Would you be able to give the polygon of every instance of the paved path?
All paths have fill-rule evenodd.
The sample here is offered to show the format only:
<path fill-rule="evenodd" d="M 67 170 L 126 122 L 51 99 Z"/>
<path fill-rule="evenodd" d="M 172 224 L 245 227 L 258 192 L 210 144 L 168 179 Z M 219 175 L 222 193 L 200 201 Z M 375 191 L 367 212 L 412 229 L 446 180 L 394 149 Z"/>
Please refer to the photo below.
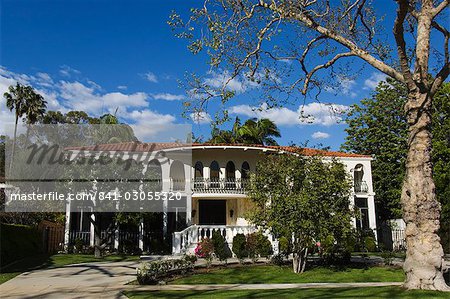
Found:
<path fill-rule="evenodd" d="M 273 284 L 209 284 L 187 285 L 154 285 L 132 286 L 132 289 L 138 291 L 181 291 L 185 290 L 190 291 L 225 290 L 262 290 L 285 289 L 297 289 L 320 288 L 345 288 L 368 287 L 398 286 L 403 284 L 400 282 L 368 282 L 364 283 L 295 283 Z M 131 288 L 125 288 L 128 290 Z"/>
<path fill-rule="evenodd" d="M 0 298 L 96 298 L 127 298 L 120 293 L 126 283 L 136 279 L 136 269 L 138 262 L 103 262 L 101 263 L 90 263 L 71 265 L 60 268 L 37 270 L 24 273 L 0 285 Z"/>

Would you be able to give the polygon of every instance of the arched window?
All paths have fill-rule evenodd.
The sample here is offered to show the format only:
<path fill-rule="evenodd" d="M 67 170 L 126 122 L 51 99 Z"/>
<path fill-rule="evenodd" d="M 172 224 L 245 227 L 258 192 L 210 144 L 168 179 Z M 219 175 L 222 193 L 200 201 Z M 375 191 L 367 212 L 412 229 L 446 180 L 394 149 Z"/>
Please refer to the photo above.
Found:
<path fill-rule="evenodd" d="M 363 183 L 364 170 L 362 164 L 357 164 L 354 169 L 354 184 L 355 192 L 364 192 L 365 187 Z"/>
<path fill-rule="evenodd" d="M 241 178 L 244 179 L 248 179 L 249 175 L 250 169 L 249 163 L 246 161 L 244 162 L 243 163 L 241 167 Z"/>
<path fill-rule="evenodd" d="M 203 166 L 202 162 L 198 161 L 197 161 L 194 168 L 195 170 L 194 174 L 194 178 L 203 178 Z"/>
<path fill-rule="evenodd" d="M 203 166 L 202 162 L 198 161 L 197 161 L 194 167 L 194 190 L 198 191 L 204 187 L 203 170 Z"/>
<path fill-rule="evenodd" d="M 236 183 L 235 178 L 235 164 L 231 161 L 229 161 L 226 165 L 226 188 L 230 188 L 234 189 L 236 185 L 234 184 Z"/>
<path fill-rule="evenodd" d="M 159 161 L 155 159 L 154 159 L 149 162 L 146 173 L 147 173 L 147 177 L 149 180 L 149 191 L 161 191 L 162 189 L 162 170 L 161 165 Z"/>
<path fill-rule="evenodd" d="M 218 188 L 219 186 L 219 177 L 220 169 L 219 165 L 217 161 L 213 161 L 210 165 L 210 179 L 211 185 L 209 185 L 213 188 Z"/>
<path fill-rule="evenodd" d="M 179 191 L 184 190 L 185 188 L 185 181 L 184 164 L 179 161 L 174 161 L 171 166 L 170 169 L 170 176 L 172 188 L 172 190 Z"/>

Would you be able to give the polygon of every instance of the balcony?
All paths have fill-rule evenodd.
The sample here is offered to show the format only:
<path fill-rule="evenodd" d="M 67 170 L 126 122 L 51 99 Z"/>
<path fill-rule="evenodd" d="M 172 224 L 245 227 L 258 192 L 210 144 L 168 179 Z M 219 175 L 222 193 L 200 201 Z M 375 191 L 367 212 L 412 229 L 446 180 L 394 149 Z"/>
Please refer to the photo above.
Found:
<path fill-rule="evenodd" d="M 221 178 L 195 178 L 193 182 L 193 189 L 194 193 L 208 193 L 231 194 L 245 194 L 246 188 L 248 185 L 249 181 L 248 179 L 234 178 L 227 178 L 229 179 Z"/>
<path fill-rule="evenodd" d="M 359 182 L 355 182 L 354 185 L 354 192 L 357 193 L 368 193 L 368 186 L 366 182 L 365 181 L 361 181 Z"/>

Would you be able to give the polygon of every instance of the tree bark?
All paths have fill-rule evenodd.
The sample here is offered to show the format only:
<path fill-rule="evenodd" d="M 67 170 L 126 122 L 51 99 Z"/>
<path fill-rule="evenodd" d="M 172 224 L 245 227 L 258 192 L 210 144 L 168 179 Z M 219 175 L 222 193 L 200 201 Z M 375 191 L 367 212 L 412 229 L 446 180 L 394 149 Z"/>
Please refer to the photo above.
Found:
<path fill-rule="evenodd" d="M 293 255 L 293 269 L 294 273 L 303 273 L 305 269 L 306 265 L 307 252 L 307 248 L 305 249 L 303 249 L 299 252 L 294 252 Z"/>
<path fill-rule="evenodd" d="M 403 216 L 406 223 L 406 237 L 407 249 L 404 267 L 406 278 L 404 286 L 408 289 L 450 290 L 443 277 L 444 265 L 444 254 L 438 234 L 440 215 L 440 205 L 436 198 L 435 187 L 432 175 L 431 150 L 431 135 L 430 131 L 431 119 L 431 107 L 432 99 L 427 92 L 416 91 L 409 93 L 408 101 L 405 107 L 409 126 L 409 146 L 406 164 L 406 173 L 401 196 L 403 211 Z"/>

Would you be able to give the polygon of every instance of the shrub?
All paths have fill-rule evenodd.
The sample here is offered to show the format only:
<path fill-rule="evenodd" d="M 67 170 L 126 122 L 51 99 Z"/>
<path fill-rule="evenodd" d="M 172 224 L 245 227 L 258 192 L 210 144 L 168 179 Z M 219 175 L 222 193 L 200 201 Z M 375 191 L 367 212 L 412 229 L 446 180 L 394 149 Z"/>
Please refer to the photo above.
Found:
<path fill-rule="evenodd" d="M 74 252 L 77 253 L 83 253 L 83 251 L 84 243 L 82 239 L 78 238 L 76 240 L 75 238 L 74 245 Z"/>
<path fill-rule="evenodd" d="M 257 243 L 256 252 L 258 256 L 268 258 L 269 256 L 273 254 L 273 250 L 272 245 L 268 237 L 261 232 L 257 232 L 256 235 Z"/>
<path fill-rule="evenodd" d="M 271 257 L 271 263 L 278 266 L 282 266 L 284 263 L 284 257 L 286 257 L 282 254 L 276 254 Z"/>
<path fill-rule="evenodd" d="M 239 260 L 240 263 L 242 263 L 244 258 L 248 256 L 248 254 L 246 248 L 246 238 L 244 234 L 237 234 L 233 239 L 232 249 L 234 253 Z"/>
<path fill-rule="evenodd" d="M 291 251 L 291 246 L 289 240 L 285 236 L 281 236 L 279 240 L 279 248 L 280 254 L 286 257 L 288 256 Z"/>
<path fill-rule="evenodd" d="M 321 243 L 322 252 L 322 256 L 325 262 L 329 264 L 344 264 L 349 262 L 351 257 L 350 251 L 348 250 L 347 239 L 343 238 L 337 241 L 333 235 L 328 235 Z"/>
<path fill-rule="evenodd" d="M 214 249 L 214 253 L 217 258 L 221 261 L 225 261 L 226 264 L 227 259 L 231 257 L 231 252 L 225 239 L 220 232 L 221 231 L 214 231 L 212 235 L 212 241 Z"/>
<path fill-rule="evenodd" d="M 374 252 L 376 249 L 376 242 L 374 237 L 370 236 L 366 236 L 364 239 L 364 241 L 365 247 L 368 252 Z"/>
<path fill-rule="evenodd" d="M 394 257 L 394 253 L 391 251 L 382 251 L 381 256 L 383 259 L 385 265 L 392 265 L 392 264 Z"/>
<path fill-rule="evenodd" d="M 248 255 L 249 258 L 255 263 L 257 260 L 257 238 L 256 233 L 250 233 L 252 234 L 248 234 L 246 238 L 246 251 Z"/>
<path fill-rule="evenodd" d="M 212 261 L 214 250 L 214 246 L 212 242 L 209 238 L 203 238 L 201 242 L 200 241 L 194 251 L 196 256 L 200 258 L 205 258 L 207 267 L 210 267 Z"/>
<path fill-rule="evenodd" d="M 255 232 L 247 235 L 246 244 L 246 250 L 248 255 L 252 260 L 252 262 L 256 262 L 259 257 L 269 257 L 273 252 L 272 246 L 270 240 L 261 232 Z"/>
<path fill-rule="evenodd" d="M 184 256 L 180 259 L 165 260 L 146 262 L 142 263 L 137 270 L 137 279 L 139 284 L 156 284 L 165 278 L 173 274 L 184 274 L 193 270 L 195 265 L 196 257 L 194 256 Z"/>

